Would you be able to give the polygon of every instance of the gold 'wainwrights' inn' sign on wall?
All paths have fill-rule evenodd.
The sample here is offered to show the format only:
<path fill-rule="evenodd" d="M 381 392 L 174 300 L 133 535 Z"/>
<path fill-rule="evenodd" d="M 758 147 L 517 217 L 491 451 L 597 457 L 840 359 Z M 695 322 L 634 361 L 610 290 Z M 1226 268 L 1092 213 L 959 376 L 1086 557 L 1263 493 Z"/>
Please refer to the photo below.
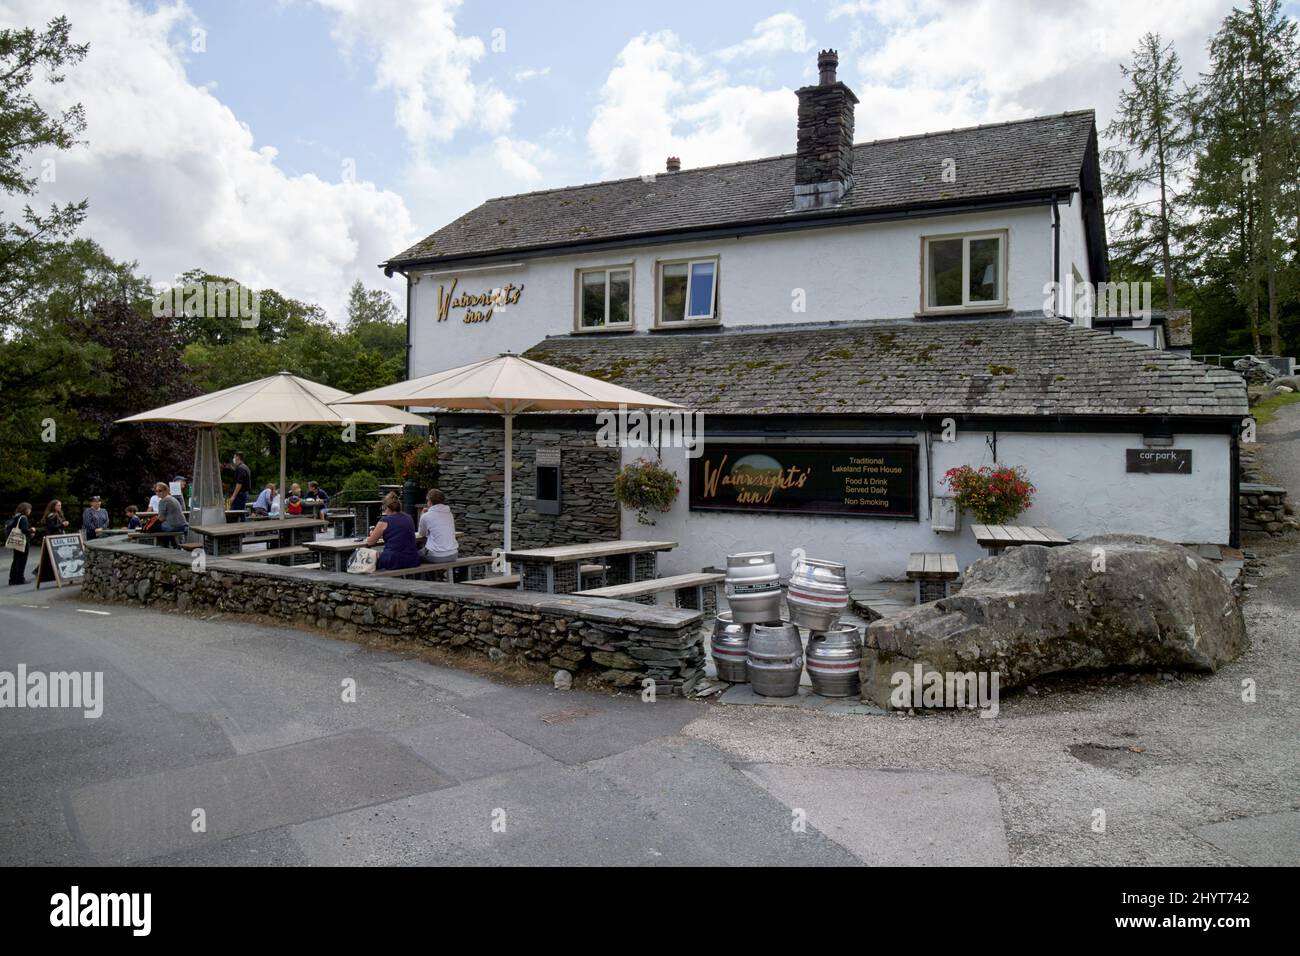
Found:
<path fill-rule="evenodd" d="M 456 293 L 457 280 L 453 280 L 449 286 L 440 285 L 438 291 L 437 322 L 447 321 L 452 309 L 466 309 L 461 321 L 467 324 L 471 324 L 489 321 L 495 312 L 517 304 L 525 287 L 521 284 L 516 286 L 512 283 L 480 293 Z"/>

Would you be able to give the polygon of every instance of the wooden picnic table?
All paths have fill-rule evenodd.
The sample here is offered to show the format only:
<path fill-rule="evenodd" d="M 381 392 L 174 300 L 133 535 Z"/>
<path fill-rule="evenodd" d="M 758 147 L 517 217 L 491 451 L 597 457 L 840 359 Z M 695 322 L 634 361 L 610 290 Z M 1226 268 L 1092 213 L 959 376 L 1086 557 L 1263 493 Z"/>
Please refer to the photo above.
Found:
<path fill-rule="evenodd" d="M 616 540 L 511 551 L 504 556 L 508 562 L 520 565 L 520 589 L 553 593 L 573 593 L 582 589 L 583 566 L 590 563 L 602 563 L 605 567 L 605 581 L 607 585 L 628 584 L 657 577 L 657 553 L 677 547 L 677 542 L 632 540 Z"/>
<path fill-rule="evenodd" d="M 1029 526 L 972 524 L 971 528 L 978 544 L 988 550 L 991 555 L 999 554 L 1005 547 L 1033 544 L 1051 547 L 1069 544 L 1071 540 L 1050 527 L 1042 526 Z"/>
<path fill-rule="evenodd" d="M 244 538 L 275 534 L 281 547 L 292 547 L 309 543 L 314 539 L 317 532 L 326 525 L 325 520 L 305 517 L 296 517 L 203 526 L 191 526 L 191 530 L 202 536 L 204 551 L 215 556 L 241 552 Z"/>
<path fill-rule="evenodd" d="M 366 536 L 354 537 L 348 537 L 308 541 L 302 543 L 319 557 L 322 569 L 342 572 L 346 572 L 348 563 L 356 550 L 364 546 Z M 422 546 L 425 536 L 417 534 L 416 540 L 417 546 Z M 382 550 L 382 538 L 374 547 Z M 436 567 L 430 564 L 430 568 Z"/>

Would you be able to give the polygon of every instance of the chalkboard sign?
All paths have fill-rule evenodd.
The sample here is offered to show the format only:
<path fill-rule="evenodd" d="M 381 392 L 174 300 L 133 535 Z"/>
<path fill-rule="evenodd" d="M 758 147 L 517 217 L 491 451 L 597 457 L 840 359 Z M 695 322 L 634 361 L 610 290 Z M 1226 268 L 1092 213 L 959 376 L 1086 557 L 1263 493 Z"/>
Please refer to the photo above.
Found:
<path fill-rule="evenodd" d="M 1192 470 L 1192 451 L 1188 449 L 1126 449 L 1126 473 L 1163 474 L 1190 474 Z"/>
<path fill-rule="evenodd" d="M 918 514 L 918 449 L 916 445 L 756 445 L 709 440 L 702 455 L 690 462 L 690 509 L 699 510 L 740 511 L 754 513 L 786 513 L 915 519 Z"/>
<path fill-rule="evenodd" d="M 39 588 L 42 582 L 54 581 L 58 587 L 73 583 L 84 576 L 86 560 L 85 543 L 82 533 L 73 534 L 49 534 L 45 536 L 42 543 L 40 563 L 35 586 Z"/>

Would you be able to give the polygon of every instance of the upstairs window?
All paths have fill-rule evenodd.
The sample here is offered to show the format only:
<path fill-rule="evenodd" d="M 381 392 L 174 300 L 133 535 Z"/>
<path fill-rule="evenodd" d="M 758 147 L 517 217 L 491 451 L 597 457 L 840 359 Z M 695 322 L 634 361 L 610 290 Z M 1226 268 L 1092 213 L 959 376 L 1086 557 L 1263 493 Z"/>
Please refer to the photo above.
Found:
<path fill-rule="evenodd" d="M 578 294 L 577 325 L 579 331 L 618 328 L 630 328 L 632 324 L 632 267 L 621 267 L 579 271 L 578 277 Z"/>
<path fill-rule="evenodd" d="M 659 273 L 659 285 L 658 324 L 665 325 L 715 321 L 717 316 L 717 285 L 718 259 L 706 259 L 661 263 Z"/>
<path fill-rule="evenodd" d="M 922 299 L 924 312 L 948 312 L 1005 308 L 1006 232 L 997 232 L 923 238 L 923 282 Z"/>

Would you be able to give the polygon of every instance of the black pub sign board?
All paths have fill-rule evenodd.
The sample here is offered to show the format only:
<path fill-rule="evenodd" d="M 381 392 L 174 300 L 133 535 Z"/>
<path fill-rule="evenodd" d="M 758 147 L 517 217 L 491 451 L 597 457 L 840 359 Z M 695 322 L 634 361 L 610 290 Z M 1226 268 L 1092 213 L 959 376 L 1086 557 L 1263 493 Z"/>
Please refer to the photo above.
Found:
<path fill-rule="evenodd" d="M 918 449 L 916 445 L 747 444 L 708 440 L 700 457 L 690 460 L 690 509 L 695 510 L 811 514 L 868 517 L 918 518 Z"/>
<path fill-rule="evenodd" d="M 1188 449 L 1172 449 L 1145 448 L 1141 449 L 1126 449 L 1126 473 L 1163 474 L 1192 474 L 1192 451 Z"/>

